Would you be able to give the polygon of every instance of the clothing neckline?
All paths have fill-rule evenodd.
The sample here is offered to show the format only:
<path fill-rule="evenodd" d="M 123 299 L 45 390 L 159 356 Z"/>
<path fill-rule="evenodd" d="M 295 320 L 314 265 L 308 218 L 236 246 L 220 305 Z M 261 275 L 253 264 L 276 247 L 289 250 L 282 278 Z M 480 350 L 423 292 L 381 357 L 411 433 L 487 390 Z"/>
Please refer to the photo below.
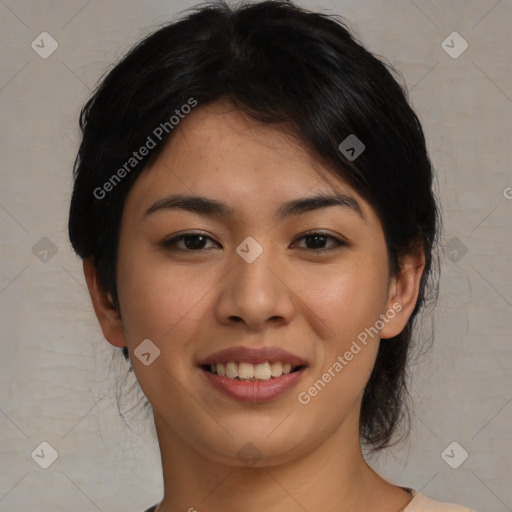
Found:
<path fill-rule="evenodd" d="M 412 497 L 411 501 L 407 504 L 405 508 L 402 509 L 398 512 L 408 512 L 409 508 L 420 494 L 419 492 L 414 489 L 402 487 L 402 489 L 412 495 Z M 161 503 L 158 503 L 146 510 L 146 512 L 156 512 L 157 508 L 160 504 Z"/>
<path fill-rule="evenodd" d="M 409 512 L 411 511 L 411 507 L 415 505 L 420 497 L 422 496 L 420 492 L 416 491 L 415 489 L 407 488 L 402 488 L 411 494 L 412 498 L 405 508 L 404 508 L 399 512 Z"/>

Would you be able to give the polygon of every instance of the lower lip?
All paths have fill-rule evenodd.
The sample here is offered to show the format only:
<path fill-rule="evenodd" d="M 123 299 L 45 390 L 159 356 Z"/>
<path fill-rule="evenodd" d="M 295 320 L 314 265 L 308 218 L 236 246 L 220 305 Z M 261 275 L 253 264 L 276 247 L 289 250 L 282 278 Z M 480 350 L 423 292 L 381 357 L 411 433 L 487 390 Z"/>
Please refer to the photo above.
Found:
<path fill-rule="evenodd" d="M 282 395 L 298 383 L 302 376 L 304 368 L 294 372 L 264 381 L 265 380 L 249 381 L 237 380 L 217 375 L 202 368 L 200 368 L 211 384 L 220 391 L 232 398 L 246 402 L 263 402 L 275 399 Z"/>

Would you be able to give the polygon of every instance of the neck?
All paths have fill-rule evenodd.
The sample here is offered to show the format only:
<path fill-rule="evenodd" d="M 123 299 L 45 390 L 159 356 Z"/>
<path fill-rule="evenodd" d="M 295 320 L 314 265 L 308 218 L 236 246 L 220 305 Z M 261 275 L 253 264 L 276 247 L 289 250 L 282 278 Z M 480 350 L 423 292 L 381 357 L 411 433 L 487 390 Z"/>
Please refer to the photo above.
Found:
<path fill-rule="evenodd" d="M 321 510 L 325 512 L 368 512 L 376 510 L 383 512 L 400 512 L 411 499 L 411 495 L 381 478 L 366 462 L 361 451 L 357 428 L 348 421 L 322 445 L 290 460 L 276 464 L 260 460 L 255 468 L 222 463 L 213 460 L 170 434 L 171 430 L 162 418 L 155 415 L 155 423 L 161 452 L 164 482 L 164 498 L 157 512 L 198 511 L 220 512 L 226 510 L 242 510 L 246 512 L 289 512 Z"/>

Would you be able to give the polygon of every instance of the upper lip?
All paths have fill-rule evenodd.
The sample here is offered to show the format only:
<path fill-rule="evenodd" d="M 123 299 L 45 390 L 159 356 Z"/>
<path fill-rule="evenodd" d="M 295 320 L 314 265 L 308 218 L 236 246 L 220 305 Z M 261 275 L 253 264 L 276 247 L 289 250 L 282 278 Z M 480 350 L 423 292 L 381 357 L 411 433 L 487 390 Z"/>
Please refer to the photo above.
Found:
<path fill-rule="evenodd" d="M 198 366 L 202 366 L 210 364 L 234 362 L 245 362 L 255 364 L 267 362 L 271 363 L 276 362 L 289 363 L 294 367 L 307 365 L 307 362 L 298 356 L 280 348 L 274 347 L 269 347 L 253 348 L 241 346 L 227 348 L 211 354 L 198 362 Z"/>

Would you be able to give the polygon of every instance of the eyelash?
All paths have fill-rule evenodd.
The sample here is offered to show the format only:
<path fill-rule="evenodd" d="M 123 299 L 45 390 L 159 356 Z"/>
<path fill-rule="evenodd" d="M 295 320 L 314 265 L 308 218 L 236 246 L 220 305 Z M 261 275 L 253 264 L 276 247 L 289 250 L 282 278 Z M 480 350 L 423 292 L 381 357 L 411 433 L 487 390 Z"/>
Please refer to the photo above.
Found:
<path fill-rule="evenodd" d="M 178 248 L 176 246 L 177 243 L 189 237 L 200 236 L 212 241 L 212 238 L 202 233 L 197 233 L 191 232 L 189 233 L 185 233 L 173 238 L 163 241 L 160 245 L 165 249 L 169 251 L 177 251 L 195 253 L 199 253 L 209 250 L 207 249 L 202 249 L 194 250 Z M 317 235 L 333 240 L 336 244 L 335 248 L 327 249 L 312 249 L 304 248 L 298 249 L 304 251 L 311 252 L 318 254 L 326 253 L 348 245 L 345 241 L 331 235 L 318 231 L 313 231 L 305 233 L 295 240 L 294 243 L 299 240 Z"/>

